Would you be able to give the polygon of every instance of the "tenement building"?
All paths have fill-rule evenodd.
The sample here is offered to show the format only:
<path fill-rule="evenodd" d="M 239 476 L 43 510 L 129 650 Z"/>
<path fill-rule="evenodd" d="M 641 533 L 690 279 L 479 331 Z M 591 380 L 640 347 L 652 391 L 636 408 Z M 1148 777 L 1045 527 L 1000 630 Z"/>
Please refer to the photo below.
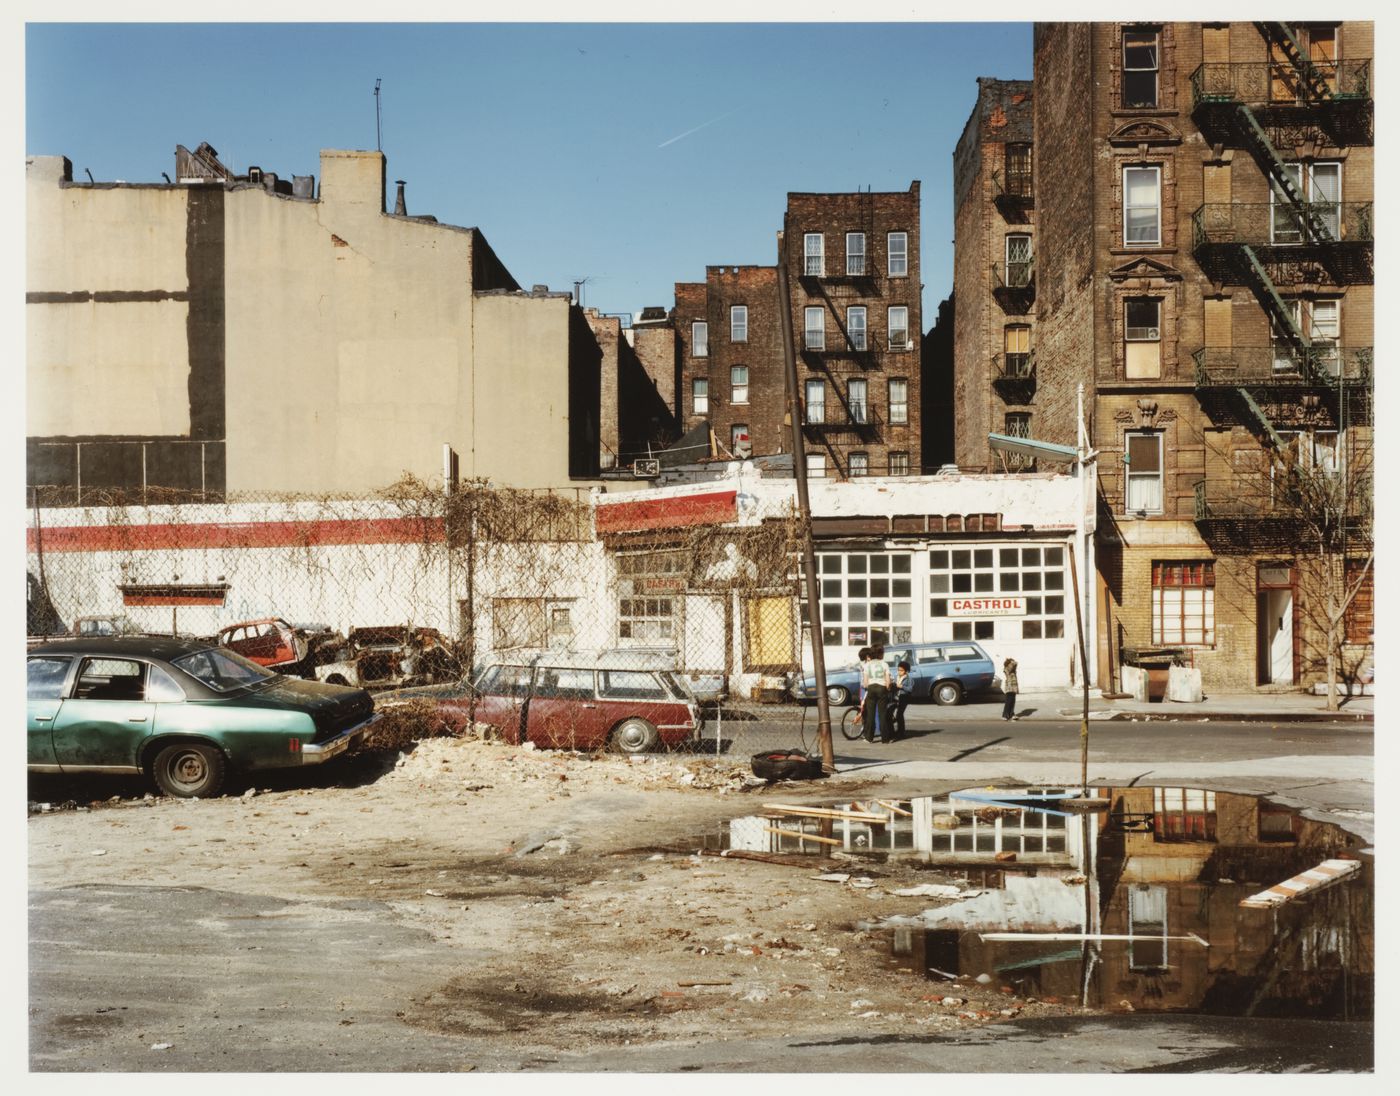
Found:
<path fill-rule="evenodd" d="M 1025 458 L 988 449 L 988 433 L 1030 437 L 1036 378 L 1034 326 L 1035 278 L 1032 106 L 1032 81 L 980 78 L 977 101 L 954 153 L 954 265 L 953 350 L 954 461 L 965 470 L 1007 471 L 1028 468 Z"/>
<path fill-rule="evenodd" d="M 1036 263 L 1034 432 L 1040 439 L 1075 444 L 1077 386 L 1084 383 L 1101 487 L 1098 599 L 1103 680 L 1123 663 L 1176 656 L 1201 668 L 1205 689 L 1309 686 L 1333 671 L 1344 681 L 1364 678 L 1370 664 L 1373 282 L 1373 26 L 1365 22 L 1253 23 L 1110 23 L 1036 24 L 1034 65 Z"/>
<path fill-rule="evenodd" d="M 907 192 L 789 193 L 783 228 L 805 450 L 809 474 L 822 477 L 903 476 L 921 472 L 920 397 L 921 288 L 919 253 L 919 185 L 915 180 Z M 677 283 L 674 317 L 680 366 L 680 423 L 686 431 L 708 422 L 719 448 L 732 454 L 791 452 L 778 269 L 774 266 L 708 266 L 705 283 Z"/>

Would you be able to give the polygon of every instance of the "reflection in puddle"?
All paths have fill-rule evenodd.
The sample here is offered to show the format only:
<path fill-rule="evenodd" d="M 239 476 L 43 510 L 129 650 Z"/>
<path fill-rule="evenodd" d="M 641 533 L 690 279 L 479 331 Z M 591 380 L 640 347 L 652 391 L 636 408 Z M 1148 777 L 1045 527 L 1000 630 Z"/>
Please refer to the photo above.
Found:
<path fill-rule="evenodd" d="M 1316 1019 L 1370 1019 L 1374 987 L 1373 863 L 1360 837 L 1255 797 L 1191 788 L 1094 788 L 1089 794 L 1109 800 L 1109 810 L 1085 815 L 1059 809 L 1070 791 L 1055 788 L 977 789 L 946 796 L 843 804 L 822 817 L 806 817 L 781 810 L 731 821 L 726 846 L 737 850 L 825 857 L 836 851 L 880 857 L 911 856 L 946 869 L 965 882 L 958 899 L 915 915 L 886 919 L 894 962 L 938 978 L 987 974 L 1022 996 L 1056 997 L 1102 1008 Z"/>

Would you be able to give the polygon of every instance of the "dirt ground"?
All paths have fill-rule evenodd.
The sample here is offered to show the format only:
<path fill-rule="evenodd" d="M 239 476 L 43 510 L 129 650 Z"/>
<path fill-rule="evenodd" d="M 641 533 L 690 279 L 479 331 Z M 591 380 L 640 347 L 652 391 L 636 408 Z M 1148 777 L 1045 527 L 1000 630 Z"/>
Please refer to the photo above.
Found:
<path fill-rule="evenodd" d="M 434 1033 L 568 1048 L 708 1037 L 727 1027 L 759 1038 L 804 1030 L 925 1034 L 1019 1017 L 1082 1014 L 1074 1003 L 1021 998 L 995 982 L 933 980 L 891 961 L 887 934 L 860 928 L 884 916 L 916 914 L 938 900 L 891 893 L 913 884 L 957 881 L 914 860 L 819 860 L 797 867 L 696 854 L 706 834 L 717 839 L 730 817 L 762 813 L 763 802 L 864 802 L 883 794 L 878 783 L 753 785 L 748 767 L 672 753 L 638 758 L 542 751 L 461 738 L 431 738 L 396 749 L 362 752 L 317 772 L 260 776 L 208 801 L 157 798 L 132 785 L 97 803 L 32 802 L 28 834 L 30 887 L 44 889 L 83 885 L 195 886 L 291 899 L 349 898 L 386 903 L 402 921 L 430 932 L 443 957 L 444 981 L 435 992 L 397 1005 L 402 1021 Z M 845 882 L 818 879 L 823 872 L 849 873 Z M 467 962 L 486 950 L 490 963 Z M 55 791 L 31 784 L 31 795 Z"/>

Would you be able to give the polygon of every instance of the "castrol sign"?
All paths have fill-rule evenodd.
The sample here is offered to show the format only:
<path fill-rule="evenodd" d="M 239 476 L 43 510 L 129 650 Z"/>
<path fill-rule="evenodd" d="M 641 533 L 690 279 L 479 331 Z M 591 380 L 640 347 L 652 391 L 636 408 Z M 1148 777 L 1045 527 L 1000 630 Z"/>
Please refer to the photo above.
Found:
<path fill-rule="evenodd" d="M 948 600 L 948 616 L 953 617 L 972 617 L 1021 616 L 1026 614 L 1026 599 L 1020 595 L 1002 596 L 968 597 L 953 597 Z"/>

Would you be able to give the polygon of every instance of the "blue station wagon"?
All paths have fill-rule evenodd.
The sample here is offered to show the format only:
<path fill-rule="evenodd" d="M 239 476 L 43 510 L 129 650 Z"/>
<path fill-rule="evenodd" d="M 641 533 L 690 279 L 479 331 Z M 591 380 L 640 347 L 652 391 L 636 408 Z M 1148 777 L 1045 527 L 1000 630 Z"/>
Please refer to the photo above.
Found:
<path fill-rule="evenodd" d="M 884 660 L 890 667 L 892 681 L 897 664 L 902 661 L 909 663 L 913 701 L 931 700 L 942 705 L 960 704 L 967 695 L 989 689 L 994 684 L 996 676 L 992 659 L 979 644 L 971 641 L 946 641 L 933 643 L 889 645 L 885 648 Z M 860 671 L 858 663 L 828 670 L 826 694 L 829 703 L 840 706 L 857 703 L 860 685 Z M 797 701 L 810 701 L 816 698 L 815 677 L 808 675 L 793 682 L 791 694 Z"/>

